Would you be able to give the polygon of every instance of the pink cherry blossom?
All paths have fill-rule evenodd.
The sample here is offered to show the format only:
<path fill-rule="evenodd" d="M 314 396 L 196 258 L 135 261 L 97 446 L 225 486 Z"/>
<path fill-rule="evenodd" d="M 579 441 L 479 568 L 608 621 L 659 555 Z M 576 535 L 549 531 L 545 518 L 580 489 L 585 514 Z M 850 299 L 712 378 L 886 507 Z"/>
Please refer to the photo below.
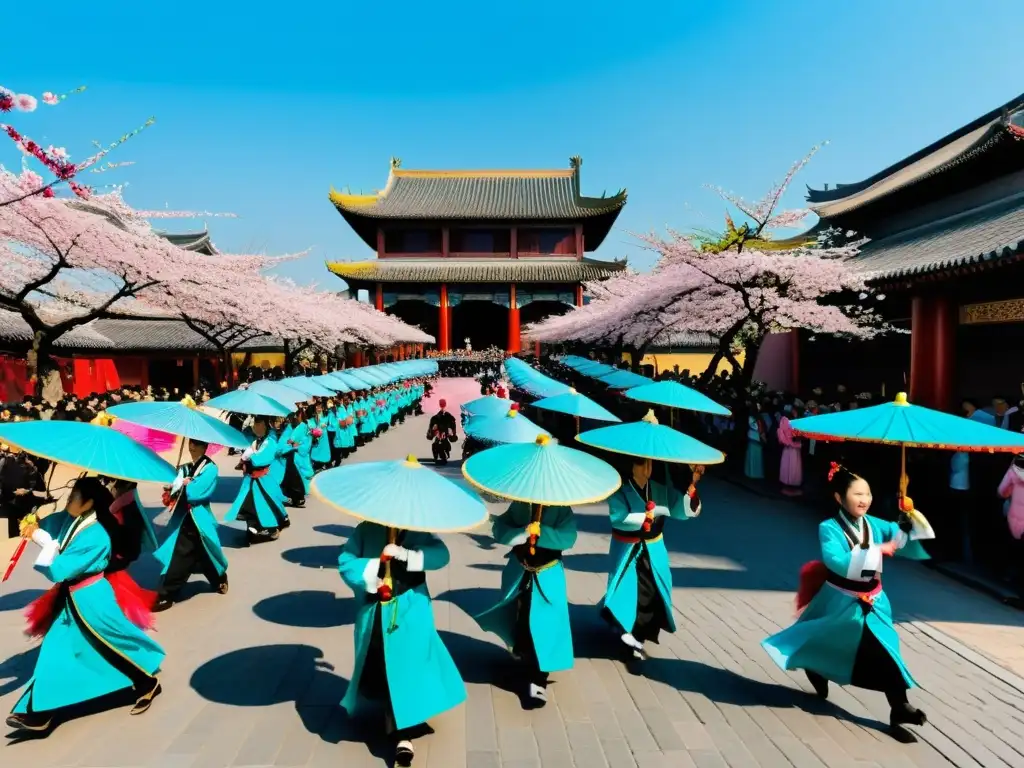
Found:
<path fill-rule="evenodd" d="M 33 96 L 29 94 L 19 94 L 14 97 L 14 107 L 20 111 L 27 112 L 33 112 L 37 107 L 37 99 Z"/>
<path fill-rule="evenodd" d="M 59 104 L 60 100 L 58 96 L 51 92 L 47 91 L 42 94 L 41 100 L 48 105 L 54 105 Z"/>

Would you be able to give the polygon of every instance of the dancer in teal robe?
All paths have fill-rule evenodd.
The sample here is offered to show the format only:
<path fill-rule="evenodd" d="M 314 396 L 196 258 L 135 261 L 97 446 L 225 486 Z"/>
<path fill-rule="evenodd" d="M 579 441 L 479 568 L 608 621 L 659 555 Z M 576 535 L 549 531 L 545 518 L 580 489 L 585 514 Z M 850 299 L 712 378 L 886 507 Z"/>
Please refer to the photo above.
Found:
<path fill-rule="evenodd" d="M 354 447 L 354 432 L 353 425 L 346 423 L 350 417 L 351 411 L 349 406 L 344 400 L 338 404 L 336 412 L 336 420 L 337 428 L 334 438 L 334 446 L 339 452 L 339 457 L 338 464 L 348 456 Z"/>
<path fill-rule="evenodd" d="M 327 422 L 326 429 L 326 437 L 330 452 L 330 462 L 329 466 L 334 467 L 339 465 L 343 457 L 343 451 L 338 441 L 338 433 L 340 429 L 339 420 L 339 413 L 341 409 L 340 401 L 332 401 L 328 401 L 326 413 Z"/>
<path fill-rule="evenodd" d="M 269 468 L 267 479 L 267 486 L 269 491 L 275 493 L 282 504 L 289 500 L 282 488 L 287 465 L 287 453 L 292 450 L 287 441 L 290 436 L 291 428 L 286 419 L 282 417 L 271 420 L 271 433 L 275 442 L 275 458 Z"/>
<path fill-rule="evenodd" d="M 310 483 L 315 473 L 311 458 L 311 453 L 313 445 L 313 437 L 311 433 L 314 414 L 313 407 L 309 406 L 303 411 L 299 422 L 295 425 L 290 440 L 295 447 L 294 462 L 303 483 L 304 493 L 308 495 L 310 488 Z"/>
<path fill-rule="evenodd" d="M 225 521 L 243 520 L 248 528 L 246 541 L 248 545 L 278 539 L 280 530 L 291 524 L 278 495 L 269 489 L 269 470 L 276 458 L 276 442 L 271 434 L 267 417 L 255 416 L 253 423 L 253 430 L 256 437 L 253 443 L 242 455 L 243 479 L 238 495 L 225 517 Z"/>
<path fill-rule="evenodd" d="M 618 491 L 608 499 L 612 530 L 609 557 L 612 566 L 603 603 L 603 614 L 616 630 L 630 660 L 645 659 L 644 642 L 658 642 L 660 631 L 675 632 L 676 626 L 672 604 L 673 579 L 668 554 L 664 541 L 664 527 L 667 519 L 687 520 L 699 516 L 702 504 L 694 491 L 692 496 L 678 490 L 669 475 L 667 466 L 663 466 L 663 483 L 652 481 L 653 461 L 638 457 L 633 460 L 631 472 Z"/>
<path fill-rule="evenodd" d="M 901 726 L 925 724 L 926 714 L 910 705 L 906 691 L 916 685 L 901 656 L 898 636 L 894 627 L 890 602 L 880 583 L 884 556 L 899 555 L 917 560 L 927 557 L 919 541 L 935 537 L 929 525 L 917 512 L 913 518 L 903 515 L 897 524 L 867 515 L 873 496 L 866 480 L 834 464 L 829 479 L 839 511 L 818 526 L 822 560 L 803 566 L 797 604 L 800 614 L 797 622 L 761 643 L 773 660 L 784 670 L 803 669 L 816 693 L 824 699 L 829 695 L 829 682 L 883 692 L 890 704 L 890 733 L 900 741 L 914 741 L 914 737 Z"/>
<path fill-rule="evenodd" d="M 331 464 L 331 453 L 330 440 L 328 432 L 328 418 L 324 411 L 322 403 L 318 401 L 313 407 L 313 414 L 310 420 L 310 456 L 314 471 L 320 471 Z"/>
<path fill-rule="evenodd" d="M 357 439 L 358 437 L 358 427 L 356 415 L 356 405 L 353 397 L 350 394 L 346 399 L 345 409 L 346 419 L 349 422 L 345 428 L 347 432 L 348 453 L 354 452 L 358 445 Z"/>
<path fill-rule="evenodd" d="M 193 572 L 201 572 L 215 591 L 222 595 L 228 593 L 227 560 L 220 543 L 217 521 L 210 506 L 218 481 L 218 467 L 206 454 L 207 444 L 191 439 L 188 446 L 191 461 L 179 468 L 177 476 L 169 492 L 174 510 L 166 529 L 166 538 L 154 554 L 162 566 L 161 575 L 162 581 L 155 610 L 160 611 L 170 608 Z"/>
<path fill-rule="evenodd" d="M 548 674 L 573 668 L 574 658 L 564 568 L 561 561 L 563 552 L 575 545 L 578 529 L 570 507 L 544 507 L 539 525 L 539 537 L 531 544 L 531 532 L 536 536 L 537 524 L 533 522 L 531 505 L 514 501 L 505 513 L 492 519 L 492 534 L 495 542 L 512 547 L 503 570 L 499 598 L 496 605 L 475 617 L 481 627 L 499 636 L 524 667 L 523 704 L 527 707 L 541 707 L 547 702 Z"/>
<path fill-rule="evenodd" d="M 385 712 L 385 730 L 395 741 L 397 765 L 410 765 L 413 755 L 410 730 L 465 701 L 467 694 L 461 676 L 435 627 L 431 598 L 426 583 L 426 572 L 443 569 L 449 562 L 449 551 L 442 541 L 430 533 L 399 531 L 393 544 L 388 542 L 388 529 L 375 523 L 363 522 L 356 527 L 338 559 L 341 577 L 353 591 L 357 607 L 354 632 L 355 660 L 353 673 L 341 705 L 352 718 L 364 713 L 368 701 L 383 701 Z M 389 571 L 381 558 L 390 558 Z"/>
<path fill-rule="evenodd" d="M 164 658 L 164 650 L 124 615 L 104 574 L 111 558 L 111 539 L 101 520 L 111 520 L 110 505 L 114 499 L 97 478 L 80 478 L 70 492 L 65 511 L 49 515 L 22 532 L 41 547 L 34 567 L 56 585 L 45 597 L 50 616 L 33 674 L 7 721 L 8 727 L 38 732 L 48 731 L 63 709 L 131 688 L 136 699 L 131 714 L 145 713 L 161 689 L 156 675 Z"/>
<path fill-rule="evenodd" d="M 302 411 L 298 410 L 293 413 L 279 430 L 276 437 L 277 444 L 275 450 L 276 465 L 281 478 L 276 487 L 280 489 L 280 497 L 283 501 L 283 505 L 301 508 L 305 507 L 306 485 L 298 466 L 297 459 L 297 448 L 298 444 L 295 440 L 295 431 L 302 421 Z M 277 480 L 277 472 L 273 479 Z"/>
<path fill-rule="evenodd" d="M 373 402 L 376 396 L 372 393 L 364 394 L 358 405 L 358 410 L 361 415 L 358 418 L 358 430 L 359 438 L 364 444 L 369 441 L 375 436 L 377 423 L 374 414 Z"/>

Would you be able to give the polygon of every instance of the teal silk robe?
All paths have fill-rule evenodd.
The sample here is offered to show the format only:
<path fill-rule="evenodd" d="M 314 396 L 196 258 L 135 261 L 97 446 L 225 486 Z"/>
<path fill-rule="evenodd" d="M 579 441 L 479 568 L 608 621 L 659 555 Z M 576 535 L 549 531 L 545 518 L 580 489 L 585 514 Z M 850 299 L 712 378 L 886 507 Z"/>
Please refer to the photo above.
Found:
<path fill-rule="evenodd" d="M 858 598 L 826 583 L 806 607 L 793 625 L 764 640 L 762 645 L 773 660 L 784 670 L 802 669 L 815 672 L 842 686 L 850 683 L 857 651 L 864 631 L 872 631 L 882 647 L 894 660 L 908 687 L 916 685 L 901 656 L 898 636 L 893 624 L 891 603 L 883 590 L 875 596 L 872 610 L 865 615 Z M 870 549 L 852 548 L 837 518 L 827 519 L 818 526 L 823 562 L 830 571 L 844 578 L 857 579 L 865 569 L 880 570 L 882 559 L 878 546 L 895 538 L 907 538 L 896 524 L 866 515 L 870 531 Z M 912 540 L 898 551 L 898 555 L 912 559 L 923 559 L 927 557 L 918 540 Z"/>
<path fill-rule="evenodd" d="M 536 583 L 530 603 L 529 625 L 540 671 L 547 673 L 567 670 L 573 668 L 574 656 L 567 598 L 565 570 L 560 560 L 536 572 Z M 528 572 L 511 552 L 502 573 L 498 604 L 474 617 L 482 629 L 497 634 L 511 651 L 515 643 L 518 598 L 521 582 Z M 561 551 L 570 549 L 577 540 L 577 526 L 571 507 L 545 507 L 542 512 L 541 534 L 536 544 L 537 548 Z M 505 513 L 492 519 L 492 536 L 497 543 L 508 545 L 531 523 L 531 505 L 514 501 Z"/>
<path fill-rule="evenodd" d="M 106 661 L 92 645 L 97 641 L 151 677 L 158 671 L 165 655 L 160 645 L 129 621 L 118 606 L 112 587 L 103 577 L 93 583 L 72 590 L 43 639 L 33 674 L 12 712 L 18 714 L 52 711 L 98 698 L 132 687 L 130 679 Z M 104 572 L 110 561 L 111 543 L 106 531 L 92 513 L 76 519 L 64 512 L 49 515 L 40 521 L 39 527 L 51 535 L 58 544 L 57 553 L 50 565 L 36 565 L 36 569 L 54 583 L 69 582 Z"/>
<path fill-rule="evenodd" d="M 353 673 L 341 705 L 350 716 L 355 717 L 363 710 L 365 703 L 358 691 L 375 621 L 381 621 L 387 681 L 395 725 L 400 730 L 427 722 L 431 718 L 463 703 L 468 695 L 459 672 L 435 627 L 431 598 L 426 584 L 413 588 L 382 604 L 376 597 L 379 558 L 387 542 L 387 529 L 374 523 L 360 522 L 348 540 L 339 558 L 339 569 L 342 579 L 353 591 L 357 607 L 354 632 L 355 662 Z M 427 533 L 407 532 L 402 544 L 407 550 L 422 552 L 422 571 L 427 572 L 445 567 L 449 561 L 449 550 L 439 538 Z"/>
<path fill-rule="evenodd" d="M 310 425 L 310 436 L 311 450 L 310 455 L 311 461 L 323 464 L 329 463 L 331 459 L 330 435 L 328 431 L 329 421 L 328 415 L 324 415 L 315 416 Z M 322 433 L 320 438 L 313 437 L 312 433 L 312 429 L 320 429 Z"/>
<path fill-rule="evenodd" d="M 311 458 L 312 444 L 311 425 L 304 421 L 295 426 L 289 439 L 296 444 L 294 459 L 295 465 L 303 481 L 306 494 L 310 492 L 310 483 L 314 475 L 314 471 Z"/>
<path fill-rule="evenodd" d="M 252 493 L 253 503 L 259 524 L 264 529 L 277 529 L 289 518 L 281 502 L 281 494 L 279 486 L 276 491 L 272 486 L 272 472 L 256 480 L 244 473 L 238 495 L 224 519 L 229 522 L 237 519 L 247 497 Z M 249 460 L 254 470 L 270 468 L 277 459 L 277 443 L 273 435 L 267 435 L 252 454 Z"/>
<path fill-rule="evenodd" d="M 603 606 L 608 610 L 625 632 L 632 632 L 637 617 L 638 597 L 637 562 L 640 548 L 646 549 L 657 589 L 663 603 L 670 631 L 674 632 L 676 627 L 672 603 L 673 581 L 668 553 L 662 536 L 637 544 L 626 543 L 613 537 L 610 543 L 609 559 L 613 566 L 609 576 Z M 646 515 L 646 500 L 640 497 L 632 483 L 627 481 L 608 500 L 612 529 L 624 532 L 641 532 Z M 688 495 L 679 492 L 670 485 L 665 485 L 649 480 L 650 500 L 656 504 L 655 513 L 658 517 L 668 517 L 678 520 L 687 520 L 700 514 L 700 507 L 691 513 Z"/>
<path fill-rule="evenodd" d="M 198 474 L 192 476 L 193 463 L 184 464 L 178 471 L 178 481 L 190 476 L 190 483 L 182 489 L 187 504 L 177 504 L 166 529 L 168 535 L 154 554 L 156 558 L 162 565 L 161 576 L 165 576 L 170 566 L 180 529 L 186 515 L 190 515 L 197 528 L 205 552 L 219 575 L 223 576 L 227 572 L 228 563 L 220 542 L 218 530 L 218 523 L 211 509 L 210 504 L 218 482 L 218 469 L 216 464 L 211 460 L 204 463 Z"/>

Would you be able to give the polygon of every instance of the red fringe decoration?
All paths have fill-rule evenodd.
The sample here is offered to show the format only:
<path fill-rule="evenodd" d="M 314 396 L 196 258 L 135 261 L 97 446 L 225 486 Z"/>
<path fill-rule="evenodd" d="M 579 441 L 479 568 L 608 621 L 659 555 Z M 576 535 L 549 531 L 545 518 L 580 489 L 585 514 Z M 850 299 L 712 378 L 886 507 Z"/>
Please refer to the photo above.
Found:
<path fill-rule="evenodd" d="M 828 570 L 826 565 L 821 561 L 813 561 L 807 563 L 801 568 L 799 576 L 799 585 L 796 597 L 796 608 L 798 613 L 802 611 L 820 591 L 826 583 Z"/>
<path fill-rule="evenodd" d="M 147 630 L 154 628 L 152 610 L 158 597 L 156 592 L 141 588 L 126 571 L 118 571 L 106 577 L 113 589 L 118 606 L 129 620 L 140 629 Z M 42 638 L 50 628 L 61 606 L 59 602 L 61 589 L 61 585 L 55 585 L 29 605 L 25 612 L 27 623 L 25 634 L 34 638 Z"/>
<path fill-rule="evenodd" d="M 127 618 L 136 626 L 144 630 L 151 630 L 155 624 L 152 610 L 158 598 L 157 592 L 141 588 L 126 570 L 121 570 L 108 575 L 107 579 L 113 588 L 118 605 Z"/>

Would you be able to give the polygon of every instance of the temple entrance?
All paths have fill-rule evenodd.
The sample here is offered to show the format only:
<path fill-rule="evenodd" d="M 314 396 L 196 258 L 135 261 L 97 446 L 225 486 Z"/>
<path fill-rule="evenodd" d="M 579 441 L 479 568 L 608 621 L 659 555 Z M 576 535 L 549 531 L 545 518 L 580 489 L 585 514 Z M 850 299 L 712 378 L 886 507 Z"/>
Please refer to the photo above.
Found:
<path fill-rule="evenodd" d="M 539 301 L 534 301 L 520 308 L 520 321 L 522 326 L 538 322 L 548 317 L 562 315 L 570 311 L 572 307 L 560 301 L 544 300 Z"/>
<path fill-rule="evenodd" d="M 406 299 L 397 302 L 386 308 L 386 313 L 398 318 L 408 324 L 419 328 L 439 341 L 439 308 L 425 301 Z"/>
<path fill-rule="evenodd" d="M 453 350 L 464 349 L 466 337 L 470 339 L 473 350 L 482 351 L 491 347 L 505 349 L 508 337 L 508 308 L 492 302 L 471 300 L 464 301 L 451 308 L 451 346 Z"/>

